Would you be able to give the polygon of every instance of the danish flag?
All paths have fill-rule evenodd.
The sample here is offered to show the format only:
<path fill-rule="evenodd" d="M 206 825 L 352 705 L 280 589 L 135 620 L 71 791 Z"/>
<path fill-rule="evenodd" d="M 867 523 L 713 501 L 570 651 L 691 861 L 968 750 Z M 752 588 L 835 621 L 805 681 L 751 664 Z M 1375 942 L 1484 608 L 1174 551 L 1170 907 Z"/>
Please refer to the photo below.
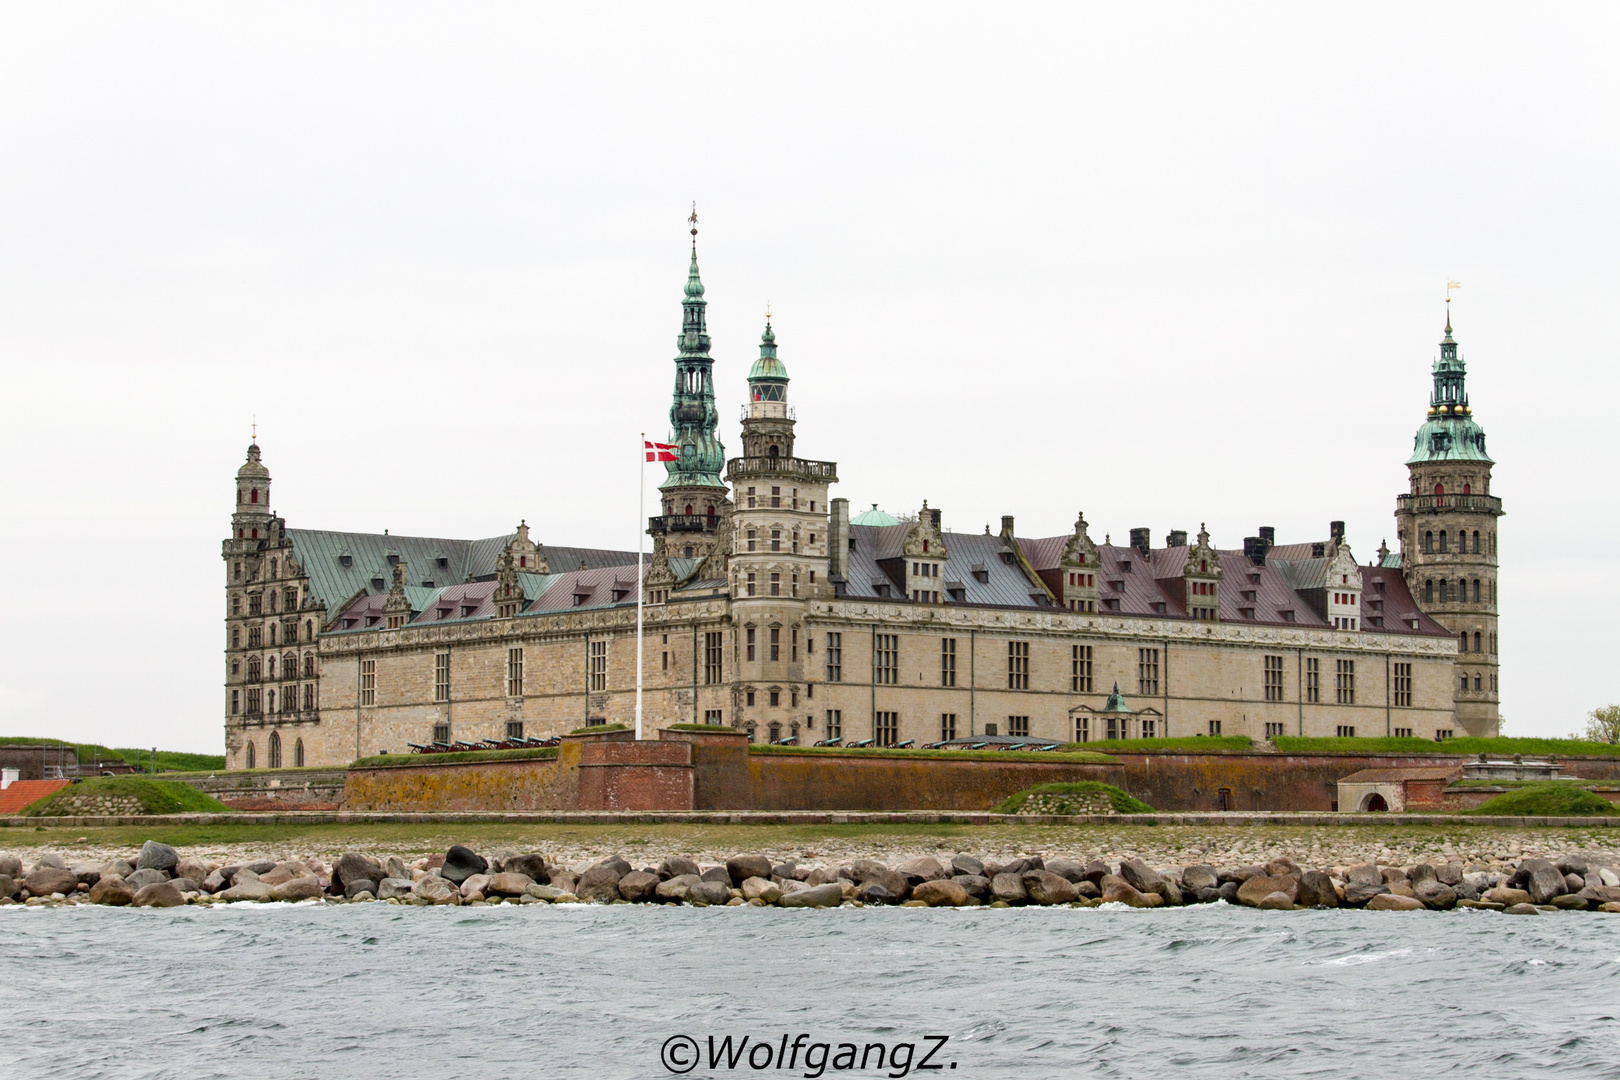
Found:
<path fill-rule="evenodd" d="M 670 462 L 677 461 L 679 448 L 677 445 L 659 443 L 644 440 L 645 458 L 646 462 Z"/>

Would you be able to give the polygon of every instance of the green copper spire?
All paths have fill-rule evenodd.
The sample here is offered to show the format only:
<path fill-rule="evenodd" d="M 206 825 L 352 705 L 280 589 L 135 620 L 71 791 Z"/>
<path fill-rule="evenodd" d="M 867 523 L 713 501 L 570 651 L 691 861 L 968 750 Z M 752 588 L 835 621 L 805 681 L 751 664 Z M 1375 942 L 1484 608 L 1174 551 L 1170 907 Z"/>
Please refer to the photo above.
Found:
<path fill-rule="evenodd" d="M 761 338 L 759 357 L 753 365 L 748 376 L 752 400 L 786 400 L 786 384 L 790 381 L 785 364 L 778 358 L 775 335 L 767 313 L 767 322 Z"/>
<path fill-rule="evenodd" d="M 678 460 L 665 465 L 669 476 L 660 488 L 703 487 L 725 488 L 720 474 L 725 462 L 725 451 L 717 436 L 718 418 L 713 386 L 710 340 L 706 330 L 706 304 L 696 253 L 697 217 L 694 205 L 691 217 L 692 250 L 688 278 L 684 289 L 682 330 L 677 339 L 676 378 L 670 413 L 671 442 L 680 447 Z"/>
<path fill-rule="evenodd" d="M 1453 335 L 1448 306 L 1444 338 L 1440 344 L 1440 357 L 1432 364 L 1433 384 L 1427 418 L 1416 434 L 1413 454 L 1406 464 L 1443 460 L 1493 462 L 1486 453 L 1484 432 L 1473 419 L 1466 389 L 1466 366 Z"/>

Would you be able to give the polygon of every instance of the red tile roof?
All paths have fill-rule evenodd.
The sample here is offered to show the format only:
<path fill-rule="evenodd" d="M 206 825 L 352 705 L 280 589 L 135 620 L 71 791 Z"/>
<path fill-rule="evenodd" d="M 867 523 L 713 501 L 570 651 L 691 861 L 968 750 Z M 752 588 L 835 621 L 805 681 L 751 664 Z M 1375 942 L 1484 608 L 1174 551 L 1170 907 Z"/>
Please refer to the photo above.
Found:
<path fill-rule="evenodd" d="M 70 785 L 70 780 L 29 780 L 15 782 L 0 792 L 0 814 L 14 814 L 31 804 Z"/>

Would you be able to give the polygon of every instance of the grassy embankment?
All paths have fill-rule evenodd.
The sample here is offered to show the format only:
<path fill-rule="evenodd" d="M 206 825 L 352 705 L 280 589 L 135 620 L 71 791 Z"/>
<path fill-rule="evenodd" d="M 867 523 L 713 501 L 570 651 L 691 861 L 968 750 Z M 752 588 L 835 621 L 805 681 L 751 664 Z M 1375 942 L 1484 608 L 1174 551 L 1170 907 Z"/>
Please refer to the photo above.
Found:
<path fill-rule="evenodd" d="M 1550 781 L 1528 784 L 1498 796 L 1463 813 L 1477 815 L 1574 817 L 1579 816 L 1602 816 L 1620 814 L 1620 807 L 1585 789 L 1562 781 Z"/>
<path fill-rule="evenodd" d="M 993 808 L 992 812 L 1006 814 L 1016 814 L 1032 796 L 1040 795 L 1057 797 L 1049 800 L 1052 805 L 1046 812 L 1061 814 L 1081 812 L 1078 808 L 1072 810 L 1061 796 L 1081 795 L 1101 793 L 1108 795 L 1115 813 L 1152 813 L 1152 808 L 1119 788 L 1096 781 L 1053 783 L 1037 785 L 1014 794 Z"/>
<path fill-rule="evenodd" d="M 1476 756 L 1483 752 L 1495 759 L 1509 759 L 1516 754 L 1540 759 L 1548 755 L 1620 757 L 1620 745 L 1567 739 L 1521 738 L 1479 738 L 1459 737 L 1440 742 L 1419 738 L 1353 738 L 1278 736 L 1271 740 L 1279 751 L 1287 753 L 1336 753 L 1355 754 L 1408 753 Z"/>
<path fill-rule="evenodd" d="M 150 749 L 128 748 L 116 749 L 93 743 L 75 742 L 60 739 L 12 736 L 0 738 L 0 745 L 40 745 L 65 747 L 75 750 L 81 763 L 98 760 L 113 762 L 122 760 L 142 771 L 153 769 L 159 772 L 172 771 L 206 771 L 219 770 L 225 767 L 225 756 L 159 750 L 154 754 Z"/>
<path fill-rule="evenodd" d="M 49 816 L 79 813 L 74 804 L 99 796 L 136 799 L 141 814 L 210 813 L 231 812 L 229 808 L 210 796 L 183 782 L 154 779 L 138 775 L 92 777 L 75 783 L 29 805 L 21 813 L 26 816 Z"/>

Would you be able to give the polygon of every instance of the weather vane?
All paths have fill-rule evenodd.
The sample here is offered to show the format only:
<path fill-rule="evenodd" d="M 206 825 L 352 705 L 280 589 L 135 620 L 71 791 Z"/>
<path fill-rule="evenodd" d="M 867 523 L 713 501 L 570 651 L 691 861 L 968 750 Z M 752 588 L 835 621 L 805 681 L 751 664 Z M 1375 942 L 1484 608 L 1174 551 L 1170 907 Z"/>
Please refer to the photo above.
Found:
<path fill-rule="evenodd" d="M 768 325 L 771 320 L 772 315 L 770 302 L 767 300 L 765 315 Z"/>
<path fill-rule="evenodd" d="M 1453 289 L 1460 289 L 1461 282 L 1448 280 L 1446 290 L 1446 302 L 1449 304 L 1451 298 L 1450 294 Z"/>
<path fill-rule="evenodd" d="M 694 243 L 698 231 L 697 229 L 698 217 L 694 201 L 692 204 L 692 211 L 688 220 L 692 227 L 691 234 L 694 238 Z"/>
<path fill-rule="evenodd" d="M 256 421 L 256 412 L 252 417 L 252 424 L 251 426 L 252 430 L 251 441 L 256 442 L 256 430 L 257 426 Z"/>

